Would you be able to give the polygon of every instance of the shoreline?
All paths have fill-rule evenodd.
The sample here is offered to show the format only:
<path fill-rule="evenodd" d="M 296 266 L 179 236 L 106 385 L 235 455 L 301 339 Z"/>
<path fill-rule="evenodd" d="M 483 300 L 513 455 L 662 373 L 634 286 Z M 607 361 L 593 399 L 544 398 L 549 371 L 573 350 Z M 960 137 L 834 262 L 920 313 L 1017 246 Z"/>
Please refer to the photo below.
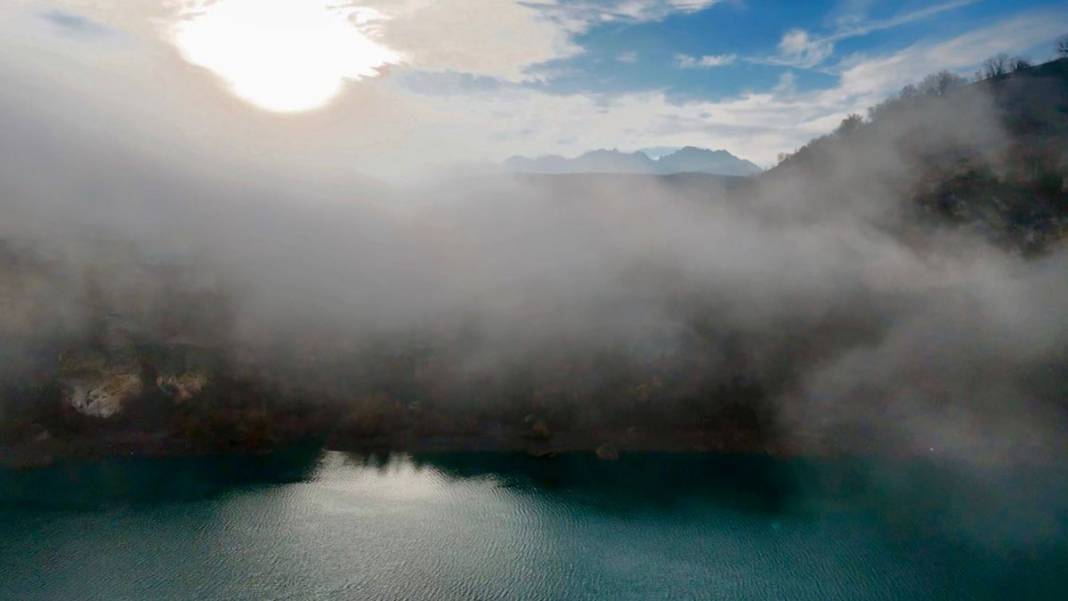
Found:
<path fill-rule="evenodd" d="M 118 458 L 161 459 L 191 457 L 268 455 L 297 447 L 315 448 L 319 450 L 366 454 L 501 453 L 521 454 L 536 459 L 550 459 L 564 454 L 590 453 L 605 461 L 617 460 L 621 453 L 672 453 L 730 455 L 755 455 L 783 458 L 831 458 L 858 457 L 896 459 L 924 457 L 950 459 L 966 459 L 984 462 L 1041 464 L 1056 461 L 1057 453 L 1051 447 L 1015 448 L 1010 453 L 995 448 L 971 455 L 948 449 L 925 452 L 916 450 L 879 448 L 874 445 L 835 444 L 822 440 L 793 437 L 789 441 L 763 441 L 737 433 L 732 438 L 695 430 L 678 432 L 592 432 L 568 431 L 555 433 L 549 438 L 541 439 L 515 432 L 486 435 L 440 435 L 418 436 L 410 432 L 359 438 L 327 434 L 316 434 L 275 441 L 268 445 L 251 445 L 236 441 L 197 441 L 156 433 L 130 433 L 23 441 L 16 444 L 0 444 L 0 469 L 27 470 L 51 467 L 63 462 L 80 461 L 94 462 Z"/>

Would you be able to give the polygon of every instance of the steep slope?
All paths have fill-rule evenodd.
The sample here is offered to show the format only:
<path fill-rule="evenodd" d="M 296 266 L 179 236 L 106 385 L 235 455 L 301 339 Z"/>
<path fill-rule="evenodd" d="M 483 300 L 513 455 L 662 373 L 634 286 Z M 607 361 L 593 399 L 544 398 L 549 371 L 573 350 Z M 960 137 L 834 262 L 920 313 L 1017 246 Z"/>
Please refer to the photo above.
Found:
<path fill-rule="evenodd" d="M 815 139 L 761 177 L 764 186 L 802 182 L 810 188 L 802 193 L 826 197 L 828 203 L 856 204 L 857 191 L 878 189 L 884 198 L 906 198 L 913 201 L 897 209 L 885 206 L 873 210 L 898 211 L 899 227 L 923 223 L 943 226 L 949 224 L 1026 252 L 1039 252 L 1063 241 L 1068 230 L 1068 59 L 1063 59 L 972 83 L 946 73 L 935 74 L 916 86 L 907 86 L 900 94 L 869 110 L 868 120 L 852 115 L 834 133 Z"/>

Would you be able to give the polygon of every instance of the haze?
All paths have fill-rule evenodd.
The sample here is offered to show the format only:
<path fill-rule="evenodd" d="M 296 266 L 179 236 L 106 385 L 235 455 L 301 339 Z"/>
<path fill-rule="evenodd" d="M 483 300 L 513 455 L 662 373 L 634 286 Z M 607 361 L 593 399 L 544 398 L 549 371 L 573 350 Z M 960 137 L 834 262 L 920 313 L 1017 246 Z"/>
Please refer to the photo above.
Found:
<path fill-rule="evenodd" d="M 614 371 L 595 367 L 608 356 L 663 385 L 663 414 L 677 415 L 699 391 L 756 388 L 785 439 L 819 440 L 845 429 L 878 427 L 894 450 L 997 456 L 1033 443 L 1060 445 L 1064 422 L 1054 402 L 1068 342 L 1066 256 L 1061 245 L 1025 253 L 978 230 L 922 227 L 912 220 L 908 194 L 928 183 L 916 157 L 897 134 L 919 131 L 936 158 L 960 152 L 986 173 L 1014 174 L 1013 140 L 991 95 L 971 87 L 954 100 L 870 123 L 871 138 L 830 147 L 826 172 L 781 166 L 772 176 L 750 181 L 594 177 L 553 179 L 513 176 L 499 166 L 509 155 L 693 145 L 726 150 L 765 166 L 927 74 L 944 69 L 969 75 L 991 54 L 1047 48 L 1068 25 L 1068 12 L 1040 3 L 975 21 L 945 37 L 917 32 L 893 49 L 878 45 L 838 56 L 836 46 L 967 9 L 973 3 L 959 2 L 827 25 L 822 35 L 780 23 L 767 50 L 693 55 L 670 51 L 664 68 L 713 78 L 720 68 L 769 69 L 740 91 L 633 80 L 595 89 L 570 87 L 570 71 L 608 68 L 582 62 L 596 53 L 620 70 L 643 59 L 592 44 L 602 28 L 648 28 L 702 15 L 747 20 L 758 7 L 732 2 L 367 2 L 341 8 L 319 2 L 271 2 L 256 12 L 243 0 L 210 3 L 19 2 L 0 9 L 1 241 L 49 269 L 7 282 L 3 377 L 16 386 L 42 365 L 38 349 L 90 334 L 92 307 L 131 321 L 132 332 L 189 339 L 250 361 L 266 386 L 308 397 L 344 399 L 349 370 L 329 360 L 376 340 L 441 353 L 433 388 L 460 408 L 477 378 L 525 374 L 550 397 L 589 403 L 597 416 L 612 416 Z M 159 281 L 150 274 L 161 264 L 182 272 L 176 281 Z M 523 397 L 534 415 L 558 401 Z M 193 314 L 174 326 L 176 310 Z"/>

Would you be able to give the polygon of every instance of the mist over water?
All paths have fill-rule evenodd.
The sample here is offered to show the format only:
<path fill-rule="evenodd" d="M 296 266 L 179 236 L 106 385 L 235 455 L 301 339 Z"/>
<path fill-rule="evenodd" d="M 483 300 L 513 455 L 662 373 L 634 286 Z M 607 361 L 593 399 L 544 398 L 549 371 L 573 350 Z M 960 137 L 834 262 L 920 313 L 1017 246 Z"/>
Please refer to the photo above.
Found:
<path fill-rule="evenodd" d="M 84 55 L 73 40 L 57 41 L 52 55 L 30 53 L 38 34 L 9 25 L 0 70 L 12 83 L 0 91 L 0 210 L 0 406 L 12 414 L 62 406 L 80 395 L 77 380 L 89 367 L 113 375 L 174 379 L 187 363 L 207 363 L 225 399 L 235 386 L 280 405 L 403 407 L 409 413 L 426 410 L 455 430 L 478 430 L 487 415 L 510 425 L 528 416 L 619 433 L 655 425 L 663 432 L 711 429 L 725 420 L 755 432 L 749 451 L 846 450 L 911 455 L 932 453 L 980 462 L 1055 457 L 1065 442 L 1063 369 L 1068 351 L 1066 256 L 1061 243 L 1012 245 L 1013 225 L 990 221 L 944 227 L 913 200 L 926 194 L 944 205 L 965 204 L 989 182 L 1016 182 L 1035 169 L 1029 149 L 1041 147 L 1056 174 L 1065 160 L 1048 138 L 1022 138 L 992 86 L 978 85 L 882 117 L 792 162 L 751 180 L 583 176 L 554 178 L 526 177 L 451 166 L 446 173 L 424 167 L 448 163 L 449 145 L 418 144 L 344 135 L 336 112 L 283 121 L 205 100 L 205 84 L 180 68 L 166 90 L 152 83 L 153 68 L 175 57 L 123 53 L 121 36 Z M 937 182 L 961 173 L 963 166 L 987 178 L 956 197 L 939 191 Z M 1009 96 L 1018 104 L 1063 94 L 1062 88 L 1037 85 Z M 361 88 L 352 92 L 376 116 L 383 101 Z"/>
<path fill-rule="evenodd" d="M 91 340 L 103 314 L 140 340 L 182 340 L 216 349 L 263 384 L 304 397 L 343 398 L 361 387 L 346 384 L 366 349 L 430 349 L 437 360 L 423 373 L 450 406 L 462 408 L 477 382 L 513 380 L 518 373 L 557 397 L 596 398 L 597 414 L 610 415 L 620 373 L 641 374 L 664 415 L 685 413 L 686 400 L 720 389 L 756 389 L 762 415 L 771 415 L 778 438 L 811 441 L 847 434 L 901 453 L 938 452 L 992 460 L 1061 444 L 1065 419 L 1056 404 L 1063 380 L 1053 367 L 1066 359 L 1066 254 L 1059 248 L 1034 258 L 997 244 L 982 232 L 932 227 L 916 217 L 908 199 L 932 164 L 965 156 L 995 173 L 1011 171 L 1010 142 L 991 99 L 980 89 L 876 123 L 864 138 L 839 143 L 823 172 L 786 166 L 753 182 L 590 176 L 551 178 L 474 174 L 374 184 L 352 178 L 308 177 L 274 169 L 272 161 L 225 149 L 165 162 L 145 147 L 178 135 L 163 123 L 109 131 L 50 108 L 59 98 L 34 106 L 9 89 L 0 100 L 5 105 L 2 177 L 4 276 L 4 381 L 13 387 L 41 366 L 42 356 Z"/>

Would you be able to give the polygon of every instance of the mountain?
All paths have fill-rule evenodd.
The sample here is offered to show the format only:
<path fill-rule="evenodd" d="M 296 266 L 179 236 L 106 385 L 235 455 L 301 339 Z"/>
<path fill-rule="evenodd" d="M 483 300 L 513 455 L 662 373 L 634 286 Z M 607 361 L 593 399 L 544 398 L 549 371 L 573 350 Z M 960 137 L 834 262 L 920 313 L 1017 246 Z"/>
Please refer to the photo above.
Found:
<path fill-rule="evenodd" d="M 741 159 L 724 150 L 711 150 L 688 146 L 675 152 L 661 157 L 657 162 L 658 173 L 687 173 L 694 172 L 727 175 L 753 175 L 761 172 L 762 168 L 747 160 Z"/>
<path fill-rule="evenodd" d="M 656 146 L 654 147 L 648 147 L 639 149 L 639 151 L 645 154 L 655 161 L 667 155 L 677 151 L 681 148 L 677 146 Z"/>
<path fill-rule="evenodd" d="M 571 173 L 619 173 L 664 175 L 682 173 L 701 173 L 742 176 L 753 175 L 762 171 L 760 167 L 749 161 L 737 157 L 725 150 L 711 150 L 688 146 L 654 159 L 644 152 L 627 153 L 616 150 L 594 150 L 570 159 L 555 154 L 536 158 L 516 156 L 505 161 L 505 167 L 515 172 L 552 174 Z"/>

